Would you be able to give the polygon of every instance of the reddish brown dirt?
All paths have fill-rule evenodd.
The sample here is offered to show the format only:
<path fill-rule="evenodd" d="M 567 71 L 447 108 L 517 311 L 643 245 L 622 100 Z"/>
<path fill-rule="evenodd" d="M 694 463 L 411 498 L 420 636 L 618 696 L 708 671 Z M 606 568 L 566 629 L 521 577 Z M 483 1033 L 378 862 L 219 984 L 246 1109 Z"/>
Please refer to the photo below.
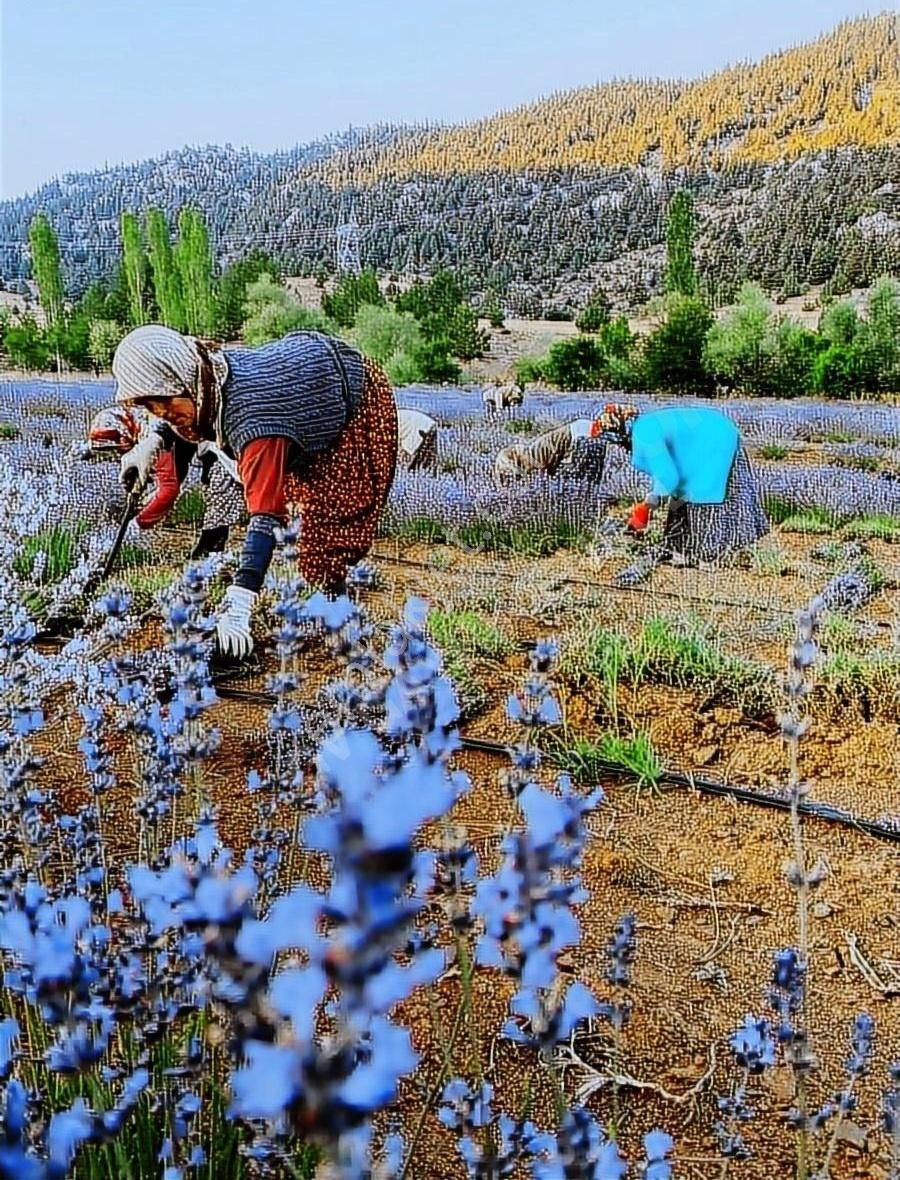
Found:
<path fill-rule="evenodd" d="M 563 963 L 605 998 L 604 948 L 618 915 L 633 909 L 639 922 L 633 1022 L 626 1033 L 621 1070 L 641 1085 L 623 1087 L 620 1104 L 623 1145 L 637 1159 L 640 1135 L 655 1124 L 668 1128 L 677 1140 L 678 1174 L 689 1179 L 720 1175 L 712 1135 L 716 1099 L 732 1082 L 726 1038 L 748 1013 L 765 1014 L 772 952 L 796 941 L 795 901 L 780 871 L 791 852 L 788 816 L 680 791 L 651 794 L 620 782 L 606 782 L 607 800 L 593 818 L 583 876 L 591 898 L 582 908 L 583 942 Z M 860 1126 L 873 1124 L 888 1061 L 900 1055 L 900 997 L 882 995 L 866 979 L 849 950 L 853 943 L 885 981 L 900 957 L 900 846 L 876 841 L 857 831 L 812 820 L 804 822 L 808 858 L 824 857 L 830 873 L 816 898 L 811 933 L 813 961 L 808 1022 L 821 1063 L 812 1094 L 817 1104 L 840 1086 L 853 1015 L 869 1010 L 878 1022 L 876 1062 L 860 1090 Z M 497 1108 L 518 1112 L 528 1098 L 539 1123 L 552 1123 L 552 1089 L 548 1072 L 524 1052 L 499 1039 L 511 988 L 493 972 L 478 971 L 475 982 L 476 1029 L 465 1025 L 451 1046 L 451 1032 L 460 997 L 459 972 L 452 965 L 441 982 L 404 1005 L 423 1066 L 404 1088 L 400 1112 L 410 1132 L 449 1054 L 452 1071 L 474 1075 L 480 1065 L 497 1085 Z M 474 558 L 438 549 L 439 571 L 381 564 L 385 587 L 369 598 L 376 618 L 390 620 L 410 592 L 453 606 L 501 594 L 494 616 L 518 639 L 553 633 L 583 617 L 627 626 L 679 604 L 660 595 L 599 594 L 549 626 L 526 596 L 537 577 L 551 584 L 574 570 L 571 554 L 518 568 Z M 666 762 L 763 789 L 784 783 L 784 750 L 771 716 L 747 717 L 737 706 L 658 686 L 620 687 L 617 702 L 620 725 L 646 729 Z M 814 797 L 873 816 L 898 810 L 896 721 L 830 709 L 804 742 L 802 769 Z M 241 853 L 249 841 L 256 814 L 244 784 L 250 766 L 264 766 L 266 706 L 223 698 L 210 717 L 222 734 L 222 746 L 203 769 L 202 787 L 218 811 L 221 835 Z M 486 872 L 496 866 L 498 841 L 516 820 L 516 810 L 497 782 L 501 762 L 464 752 L 458 762 L 471 776 L 473 786 L 452 817 L 466 826 Z M 756 1158 L 733 1169 L 736 1177 L 788 1176 L 793 1145 L 779 1118 L 789 1100 L 788 1079 L 779 1071 L 753 1092 L 760 1116 L 745 1129 Z M 817 585 L 801 575 L 767 580 L 739 570 L 718 581 L 701 571 L 660 570 L 655 589 L 713 586 L 717 596 L 799 607 Z M 66 810 L 88 800 L 70 702 L 62 702 L 40 745 L 53 755 L 47 782 Z M 599 1024 L 575 1040 L 579 1060 L 561 1073 L 568 1094 L 592 1079 L 599 1085 L 587 1103 L 603 1122 L 611 1115 L 608 1038 Z M 104 801 L 104 828 L 118 869 L 136 856 L 137 834 L 128 744 L 119 738 L 116 754 L 123 785 Z M 502 662 L 475 662 L 497 704 L 468 725 L 468 733 L 505 740 L 515 737 L 500 704 L 525 673 L 525 656 L 519 653 Z M 598 685 L 559 684 L 567 723 L 580 737 L 597 738 L 609 724 L 609 704 Z M 411 1175 L 432 1180 L 455 1180 L 463 1173 L 446 1132 L 428 1115 Z M 791 619 L 780 615 L 776 639 L 754 620 L 772 617 L 734 607 L 722 613 L 723 643 L 744 642 L 759 659 L 761 642 L 783 651 Z M 835 1177 L 885 1177 L 877 1136 L 871 1136 L 870 1151 L 841 1148 Z M 303 657 L 305 700 L 335 671 L 330 660 L 317 652 Z M 194 802 L 189 793 L 177 823 L 186 825 Z M 874 620 L 887 608 L 879 601 L 864 614 Z M 515 574 L 512 591 L 497 569 Z M 597 579 L 594 568 L 577 572 Z M 261 675 L 249 687 L 265 687 Z"/>

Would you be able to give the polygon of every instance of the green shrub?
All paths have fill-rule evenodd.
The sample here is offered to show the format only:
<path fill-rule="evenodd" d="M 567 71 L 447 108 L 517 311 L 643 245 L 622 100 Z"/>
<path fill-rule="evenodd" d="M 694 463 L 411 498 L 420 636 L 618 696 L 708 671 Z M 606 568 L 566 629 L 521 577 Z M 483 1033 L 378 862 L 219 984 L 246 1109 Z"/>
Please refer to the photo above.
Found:
<path fill-rule="evenodd" d="M 350 274 L 344 275 L 340 278 L 333 292 L 324 294 L 322 301 L 322 310 L 326 317 L 341 327 L 352 327 L 360 310 L 364 305 L 377 306 L 385 306 L 386 300 L 379 286 L 376 273 L 370 269 L 364 271 L 358 276 Z"/>
<path fill-rule="evenodd" d="M 422 343 L 423 338 L 420 324 L 411 313 L 398 311 L 393 307 L 386 305 L 378 306 L 367 304 L 359 308 L 351 330 L 350 337 L 364 353 L 380 363 L 387 363 L 391 357 L 400 352 L 411 353 Z"/>
<path fill-rule="evenodd" d="M 50 368 L 52 355 L 45 333 L 32 316 L 24 316 L 17 322 L 11 321 L 4 327 L 2 340 L 4 350 L 14 366 L 30 371 L 46 370 Z"/>
<path fill-rule="evenodd" d="M 864 375 L 858 350 L 855 345 L 833 344 L 816 357 L 813 371 L 814 389 L 826 397 L 847 398 L 861 392 L 864 387 Z"/>
<path fill-rule="evenodd" d="M 110 368 L 115 351 L 125 333 L 123 327 L 115 321 L 110 319 L 98 319 L 90 322 L 88 348 L 90 359 L 96 369 L 105 370 Z"/>
<path fill-rule="evenodd" d="M 445 337 L 432 337 L 424 341 L 415 351 L 410 359 L 421 374 L 421 380 L 431 382 L 451 382 L 458 381 L 461 375 L 461 368 L 452 356 L 449 339 Z"/>
<path fill-rule="evenodd" d="M 482 308 L 482 315 L 486 318 L 493 329 L 501 329 L 504 325 L 504 314 L 499 297 L 496 292 L 490 292 Z"/>
<path fill-rule="evenodd" d="M 276 340 L 293 331 L 308 329 L 333 333 L 333 325 L 327 317 L 319 312 L 307 309 L 289 292 L 274 281 L 269 274 L 264 274 L 248 286 L 245 308 L 244 338 L 249 345 L 254 346 Z"/>
<path fill-rule="evenodd" d="M 606 369 L 604 353 L 598 341 L 593 336 L 579 335 L 558 342 L 552 345 L 542 367 L 545 378 L 562 391 L 575 391 L 596 389 L 602 385 Z"/>
<path fill-rule="evenodd" d="M 765 444 L 759 448 L 759 454 L 761 458 L 774 461 L 783 460 L 789 453 L 789 449 L 779 444 Z"/>
<path fill-rule="evenodd" d="M 532 357 L 522 357 L 515 362 L 513 369 L 514 378 L 518 383 L 525 385 L 532 382 L 541 383 L 547 380 L 546 366 L 547 368 L 547 358 Z"/>
<path fill-rule="evenodd" d="M 21 435 L 21 431 L 19 427 L 11 423 L 0 423 L 0 439 L 5 440 L 13 440 L 18 439 Z"/>
<path fill-rule="evenodd" d="M 602 288 L 597 286 L 575 321 L 576 326 L 581 333 L 595 333 L 609 323 L 612 309 L 610 302 Z"/>
<path fill-rule="evenodd" d="M 706 304 L 696 296 L 672 295 L 666 301 L 666 318 L 647 338 L 644 345 L 644 377 L 651 388 L 680 392 L 709 390 L 711 384 L 708 372 L 704 365 L 704 351 L 707 334 L 713 323 L 712 313 Z"/>
<path fill-rule="evenodd" d="M 275 260 L 264 251 L 255 250 L 228 266 L 218 282 L 216 304 L 216 334 L 222 340 L 230 340 L 240 332 L 245 314 L 245 307 L 250 286 L 264 275 L 277 282 L 279 278 L 279 267 Z"/>

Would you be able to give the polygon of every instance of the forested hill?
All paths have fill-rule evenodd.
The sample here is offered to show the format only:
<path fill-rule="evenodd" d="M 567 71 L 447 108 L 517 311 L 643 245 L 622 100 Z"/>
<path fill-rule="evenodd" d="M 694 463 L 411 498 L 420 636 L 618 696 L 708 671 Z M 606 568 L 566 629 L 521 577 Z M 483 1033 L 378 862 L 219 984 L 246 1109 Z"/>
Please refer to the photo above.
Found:
<path fill-rule="evenodd" d="M 758 63 L 738 65 L 690 82 L 622 80 L 569 91 L 471 124 L 413 135 L 362 156 L 359 151 L 335 154 L 312 170 L 331 180 L 393 178 L 427 174 L 457 174 L 496 169 L 511 173 L 582 166 L 588 168 L 657 165 L 665 170 L 744 163 L 772 163 L 841 146 L 873 147 L 900 143 L 900 53 L 897 12 L 845 23 L 814 42 L 769 56 Z"/>
<path fill-rule="evenodd" d="M 56 181 L 28 200 L 0 204 L 0 279 L 12 286 L 28 274 L 24 242 L 30 217 L 41 207 L 57 228 L 73 293 L 110 268 L 118 252 L 118 213 L 158 204 L 172 216 L 188 200 L 203 208 L 221 262 L 255 247 L 270 249 L 295 273 L 313 273 L 333 268 L 336 227 L 346 214 L 352 192 L 364 263 L 395 273 L 424 273 L 445 265 L 464 267 L 477 286 L 500 288 L 510 309 L 535 316 L 557 305 L 576 305 L 598 279 L 618 304 L 637 304 L 659 288 L 666 202 L 676 187 L 693 189 L 699 216 L 698 252 L 713 298 L 728 298 L 741 279 L 753 278 L 774 292 L 797 293 L 807 284 L 830 283 L 837 290 L 866 285 L 885 272 L 900 272 L 900 59 L 895 12 L 843 24 L 816 42 L 688 83 L 621 81 L 573 91 L 466 126 L 451 128 L 381 127 L 352 133 L 274 157 L 217 149 L 179 153 L 129 168 Z"/>

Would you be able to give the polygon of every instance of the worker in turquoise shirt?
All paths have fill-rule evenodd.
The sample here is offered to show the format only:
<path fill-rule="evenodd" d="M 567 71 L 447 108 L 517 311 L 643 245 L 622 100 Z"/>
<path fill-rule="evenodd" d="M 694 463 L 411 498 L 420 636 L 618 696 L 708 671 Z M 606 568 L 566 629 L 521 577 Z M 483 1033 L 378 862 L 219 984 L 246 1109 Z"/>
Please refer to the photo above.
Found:
<path fill-rule="evenodd" d="M 644 501 L 634 506 L 627 526 L 636 533 L 647 529 L 652 512 L 664 498 L 670 502 L 663 536 L 663 555 L 679 565 L 711 564 L 757 541 L 769 531 L 755 474 L 734 421 L 718 411 L 707 407 L 675 406 L 641 413 L 629 405 L 609 404 L 591 428 L 592 436 L 627 449 L 633 467 L 651 479 L 651 489 Z"/>

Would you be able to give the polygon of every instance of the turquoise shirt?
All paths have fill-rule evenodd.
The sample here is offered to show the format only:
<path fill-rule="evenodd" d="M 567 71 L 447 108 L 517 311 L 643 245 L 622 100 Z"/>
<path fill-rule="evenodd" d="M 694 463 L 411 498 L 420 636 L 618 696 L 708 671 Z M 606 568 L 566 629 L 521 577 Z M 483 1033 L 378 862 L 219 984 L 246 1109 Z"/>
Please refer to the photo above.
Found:
<path fill-rule="evenodd" d="M 718 411 L 701 407 L 675 407 L 642 413 L 635 419 L 632 429 L 632 466 L 652 478 L 652 493 L 662 497 L 676 497 L 695 504 L 724 502 L 729 477 L 740 440 L 739 430 L 730 419 Z"/>

